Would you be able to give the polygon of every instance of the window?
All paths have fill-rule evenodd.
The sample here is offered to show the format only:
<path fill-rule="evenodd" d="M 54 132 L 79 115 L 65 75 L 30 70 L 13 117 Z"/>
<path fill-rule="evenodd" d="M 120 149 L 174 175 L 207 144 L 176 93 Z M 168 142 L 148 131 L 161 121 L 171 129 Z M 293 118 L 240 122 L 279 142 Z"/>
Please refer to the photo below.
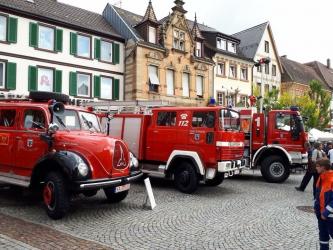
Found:
<path fill-rule="evenodd" d="M 217 69 L 217 75 L 220 75 L 225 76 L 225 64 L 223 63 L 219 63 Z"/>
<path fill-rule="evenodd" d="M 177 30 L 174 30 L 174 34 L 173 47 L 176 49 L 180 50 L 185 51 L 185 33 L 181 31 Z"/>
<path fill-rule="evenodd" d="M 265 64 L 265 74 L 269 74 L 269 64 Z"/>
<path fill-rule="evenodd" d="M 90 37 L 79 35 L 77 35 L 77 56 L 89 58 L 91 57 L 91 41 Z"/>
<path fill-rule="evenodd" d="M 151 26 L 149 26 L 149 36 L 148 40 L 151 44 L 152 43 L 156 44 L 156 28 Z"/>
<path fill-rule="evenodd" d="M 276 123 L 275 128 L 281 130 L 286 131 L 290 131 L 290 127 L 291 119 L 289 115 L 285 115 L 282 113 L 277 113 L 276 116 Z"/>
<path fill-rule="evenodd" d="M 217 101 L 218 105 L 224 106 L 225 104 L 225 93 L 223 92 L 217 92 Z"/>
<path fill-rule="evenodd" d="M 77 73 L 77 96 L 88 97 L 90 97 L 90 93 L 91 79 L 90 75 Z"/>
<path fill-rule="evenodd" d="M 209 112 L 193 112 L 192 121 L 192 127 L 201 127 L 214 128 L 215 122 L 215 112 L 211 111 Z"/>
<path fill-rule="evenodd" d="M 189 91 L 190 75 L 187 73 L 183 73 L 182 81 L 183 95 L 185 97 L 189 97 L 190 95 Z"/>
<path fill-rule="evenodd" d="M 45 26 L 39 25 L 39 33 L 38 44 L 38 48 L 48 50 L 54 50 L 55 32 L 54 28 L 47 27 Z"/>
<path fill-rule="evenodd" d="M 217 48 L 222 50 L 226 50 L 226 40 L 219 38 L 217 38 Z"/>
<path fill-rule="evenodd" d="M 236 53 L 236 43 L 232 42 L 228 42 L 228 51 L 234 53 Z"/>
<path fill-rule="evenodd" d="M 149 90 L 154 92 L 158 92 L 158 87 L 160 84 L 158 74 L 158 67 L 156 66 L 150 65 L 148 66 L 149 80 Z"/>
<path fill-rule="evenodd" d="M 77 111 L 73 110 L 69 110 L 67 109 L 63 112 L 65 113 L 54 115 L 53 121 L 58 125 L 60 130 L 64 130 L 68 129 L 72 131 L 73 130 L 81 130 L 81 127 Z"/>
<path fill-rule="evenodd" d="M 262 66 L 260 64 L 257 68 L 257 72 L 262 72 Z"/>
<path fill-rule="evenodd" d="M 176 112 L 159 112 L 158 115 L 157 122 L 157 126 L 175 126 L 176 124 Z"/>
<path fill-rule="evenodd" d="M 4 110 L 0 110 L 0 127 L 14 127 L 15 123 L 16 110 L 10 110 L 2 109 Z"/>
<path fill-rule="evenodd" d="M 203 76 L 197 76 L 196 79 L 196 86 L 197 96 L 199 97 L 203 97 L 203 80 L 204 80 Z"/>
<path fill-rule="evenodd" d="M 265 91 L 265 95 L 267 95 L 269 91 L 269 84 L 265 84 L 264 91 Z"/>
<path fill-rule="evenodd" d="M 276 65 L 272 65 L 272 76 L 276 76 Z"/>
<path fill-rule="evenodd" d="M 247 103 L 248 97 L 244 95 L 243 94 L 240 98 L 240 103 L 241 101 L 242 106 L 246 107 L 247 105 Z"/>
<path fill-rule="evenodd" d="M 202 43 L 200 42 L 196 42 L 196 54 L 195 52 L 196 57 L 202 57 Z"/>
<path fill-rule="evenodd" d="M 6 63 L 4 62 L 0 62 L 0 89 L 4 89 L 5 87 L 5 77 L 6 67 Z"/>
<path fill-rule="evenodd" d="M 104 41 L 101 41 L 101 60 L 104 61 L 108 62 L 112 62 L 112 43 Z"/>
<path fill-rule="evenodd" d="M 259 95 L 263 94 L 262 93 L 261 83 L 257 83 L 257 87 L 259 91 Z"/>
<path fill-rule="evenodd" d="M 232 78 L 236 78 L 237 77 L 236 66 L 234 65 L 230 65 L 229 70 L 229 77 Z"/>
<path fill-rule="evenodd" d="M 112 99 L 112 78 L 105 77 L 101 77 L 101 84 L 100 88 L 101 90 L 100 94 L 101 94 L 100 98 L 105 99 Z"/>
<path fill-rule="evenodd" d="M 43 68 L 38 68 L 38 85 L 37 87 L 38 91 L 44 91 L 53 92 L 54 76 L 54 71 L 53 69 Z"/>
<path fill-rule="evenodd" d="M 168 69 L 167 72 L 167 95 L 174 95 L 174 71 Z"/>
<path fill-rule="evenodd" d="M 268 53 L 269 53 L 269 42 L 267 41 L 265 41 L 265 52 Z"/>
<path fill-rule="evenodd" d="M 0 41 L 7 41 L 7 17 L 4 16 L 0 16 Z"/>
<path fill-rule="evenodd" d="M 35 110 L 26 110 L 24 113 L 24 128 L 29 129 L 42 129 L 46 127 L 46 121 L 45 116 L 42 110 L 37 110 L 37 109 Z"/>
<path fill-rule="evenodd" d="M 247 68 L 241 68 L 241 80 L 248 80 L 248 72 Z"/>

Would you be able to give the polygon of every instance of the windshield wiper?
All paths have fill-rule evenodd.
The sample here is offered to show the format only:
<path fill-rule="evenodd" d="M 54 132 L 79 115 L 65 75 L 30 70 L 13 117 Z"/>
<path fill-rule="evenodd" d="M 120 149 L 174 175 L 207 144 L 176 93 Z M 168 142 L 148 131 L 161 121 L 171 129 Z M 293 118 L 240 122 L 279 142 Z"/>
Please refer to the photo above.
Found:
<path fill-rule="evenodd" d="M 93 129 L 92 128 L 96 131 L 94 132 L 98 132 L 98 129 L 94 126 L 92 122 L 88 120 L 85 116 L 81 114 L 81 116 L 84 122 L 88 127 L 89 129 Z"/>
<path fill-rule="evenodd" d="M 66 129 L 67 129 L 67 128 L 63 121 L 59 116 L 55 115 L 56 118 L 59 123 Z"/>

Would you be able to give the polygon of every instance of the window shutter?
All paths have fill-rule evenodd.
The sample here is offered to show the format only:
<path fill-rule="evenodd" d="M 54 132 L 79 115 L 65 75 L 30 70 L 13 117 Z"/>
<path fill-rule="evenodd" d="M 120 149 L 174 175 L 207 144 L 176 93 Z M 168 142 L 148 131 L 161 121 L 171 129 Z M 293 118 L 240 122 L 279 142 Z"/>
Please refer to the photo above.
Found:
<path fill-rule="evenodd" d="M 96 38 L 95 39 L 95 51 L 94 56 L 95 54 L 95 59 L 98 59 L 98 61 L 101 57 L 101 40 Z"/>
<path fill-rule="evenodd" d="M 7 65 L 6 76 L 6 89 L 11 90 L 15 90 L 16 88 L 16 63 L 9 63 L 8 61 Z"/>
<path fill-rule="evenodd" d="M 29 29 L 29 45 L 32 47 L 37 47 L 38 45 L 38 25 L 35 23 L 30 22 Z"/>
<path fill-rule="evenodd" d="M 76 33 L 72 33 L 71 31 L 70 36 L 70 54 L 75 55 L 77 54 L 77 35 Z"/>
<path fill-rule="evenodd" d="M 119 100 L 119 79 L 117 79 L 113 78 L 112 89 L 112 99 L 115 100 Z"/>
<path fill-rule="evenodd" d="M 37 91 L 37 67 L 31 66 L 29 66 L 28 75 L 28 90 L 31 91 Z"/>
<path fill-rule="evenodd" d="M 101 80 L 100 76 L 94 76 L 94 97 L 99 98 L 100 98 L 101 81 Z"/>
<path fill-rule="evenodd" d="M 60 52 L 64 51 L 63 50 L 63 30 L 61 29 L 56 29 L 55 43 L 56 47 L 55 45 L 55 51 Z"/>
<path fill-rule="evenodd" d="M 8 20 L 7 37 L 8 42 L 12 43 L 16 43 L 17 41 L 17 31 L 18 19 L 16 18 L 9 17 Z"/>
<path fill-rule="evenodd" d="M 69 94 L 72 96 L 77 96 L 77 73 L 73 72 L 70 72 L 69 81 Z"/>
<path fill-rule="evenodd" d="M 60 70 L 55 70 L 54 85 L 54 91 L 58 93 L 61 93 L 62 91 L 62 71 Z"/>
<path fill-rule="evenodd" d="M 119 44 L 115 43 L 112 43 L 112 47 L 113 51 L 112 53 L 113 59 L 113 63 L 115 64 L 119 64 L 120 59 L 119 50 L 120 47 Z"/>

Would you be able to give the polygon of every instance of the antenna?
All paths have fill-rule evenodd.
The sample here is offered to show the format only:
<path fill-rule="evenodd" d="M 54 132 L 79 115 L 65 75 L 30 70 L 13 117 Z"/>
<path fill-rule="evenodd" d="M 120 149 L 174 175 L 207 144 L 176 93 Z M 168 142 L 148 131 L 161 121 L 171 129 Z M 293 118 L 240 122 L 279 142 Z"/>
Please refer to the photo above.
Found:
<path fill-rule="evenodd" d="M 122 0 L 118 0 L 120 1 L 116 1 L 112 4 L 115 6 L 116 6 L 120 8 L 122 8 Z"/>

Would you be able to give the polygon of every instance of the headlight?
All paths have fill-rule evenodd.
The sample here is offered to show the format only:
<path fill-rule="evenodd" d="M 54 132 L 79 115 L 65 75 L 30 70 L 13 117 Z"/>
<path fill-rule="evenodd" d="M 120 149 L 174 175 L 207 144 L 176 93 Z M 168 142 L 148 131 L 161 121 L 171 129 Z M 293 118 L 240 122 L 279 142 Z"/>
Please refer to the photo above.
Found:
<path fill-rule="evenodd" d="M 88 166 L 81 160 L 82 162 L 79 163 L 77 167 L 79 172 L 82 177 L 84 177 L 88 175 L 89 171 Z"/>
<path fill-rule="evenodd" d="M 133 168 L 138 168 L 139 164 L 138 160 L 137 159 L 134 155 L 134 154 L 130 152 L 130 164 L 131 162 L 130 167 Z"/>
<path fill-rule="evenodd" d="M 75 153 L 71 152 L 67 152 L 67 156 L 68 155 L 72 157 L 72 161 L 73 167 L 74 165 L 78 172 L 77 174 L 80 175 L 76 177 L 87 177 L 89 173 L 89 168 L 85 161 L 82 158 L 82 157 Z"/>

